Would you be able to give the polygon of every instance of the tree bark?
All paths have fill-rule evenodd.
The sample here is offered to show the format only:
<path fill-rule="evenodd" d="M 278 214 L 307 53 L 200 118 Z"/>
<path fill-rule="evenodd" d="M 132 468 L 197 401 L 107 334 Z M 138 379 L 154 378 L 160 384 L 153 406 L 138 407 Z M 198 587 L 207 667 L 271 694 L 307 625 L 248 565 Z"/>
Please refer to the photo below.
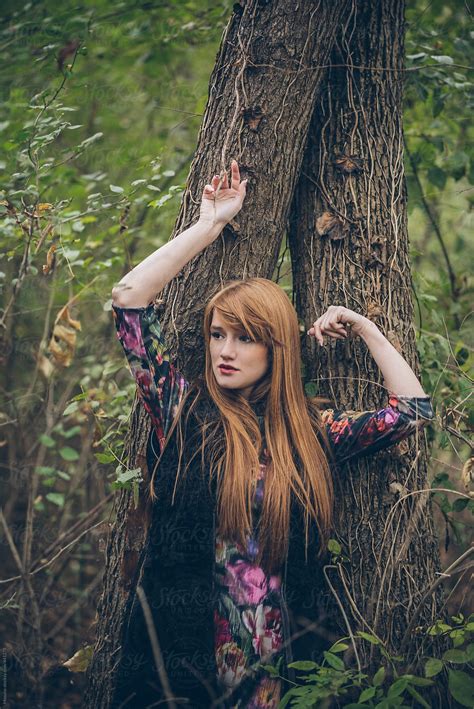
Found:
<path fill-rule="evenodd" d="M 404 4 L 402 0 L 354 0 L 333 48 L 324 96 L 315 105 L 302 169 L 291 210 L 289 240 L 292 263 L 295 306 L 307 329 L 331 305 L 344 305 L 372 319 L 418 372 L 412 301 L 403 159 L 402 106 L 404 42 Z M 412 616 L 417 615 L 415 626 L 424 629 L 442 614 L 442 593 L 440 589 L 418 608 L 425 590 L 436 580 L 440 568 L 437 539 L 434 527 L 427 478 L 427 449 L 423 432 L 385 453 L 341 470 L 336 533 L 350 562 L 328 568 L 328 576 L 343 602 L 352 631 L 362 630 L 377 635 L 394 655 L 406 650 L 413 663 L 421 653 L 431 654 L 430 648 L 422 647 L 415 632 L 401 644 Z M 382 408 L 388 400 L 374 361 L 362 341 L 332 341 L 322 348 L 305 334 L 302 347 L 306 379 L 315 381 L 319 394 L 334 401 L 340 407 L 356 410 Z M 380 658 L 376 645 L 358 642 L 360 658 L 370 668 Z"/>
<path fill-rule="evenodd" d="M 347 0 L 293 3 L 288 0 L 251 0 L 234 6 L 234 12 L 224 33 L 210 82 L 209 96 L 185 192 L 173 236 L 189 226 L 197 217 L 204 184 L 217 172 L 230 166 L 231 157 L 238 160 L 243 178 L 249 178 L 245 208 L 225 230 L 220 238 L 197 257 L 172 281 L 162 294 L 160 313 L 164 331 L 168 338 L 171 356 L 188 379 L 192 379 L 203 368 L 202 313 L 206 300 L 228 279 L 258 276 L 271 278 L 278 258 L 282 236 L 285 231 L 293 192 L 300 168 L 313 106 L 319 92 L 335 33 Z M 133 508 L 130 493 L 121 493 L 116 505 L 116 520 L 109 538 L 102 598 L 98 610 L 95 652 L 89 671 L 89 685 L 85 700 L 85 706 L 106 707 L 110 705 L 114 671 L 120 661 L 120 638 L 128 604 L 135 587 L 139 555 L 147 535 L 145 496 L 141 493 L 138 509 Z M 142 467 L 144 476 L 142 493 L 148 482 L 144 454 L 150 424 L 135 401 L 128 450 L 129 467 Z"/>

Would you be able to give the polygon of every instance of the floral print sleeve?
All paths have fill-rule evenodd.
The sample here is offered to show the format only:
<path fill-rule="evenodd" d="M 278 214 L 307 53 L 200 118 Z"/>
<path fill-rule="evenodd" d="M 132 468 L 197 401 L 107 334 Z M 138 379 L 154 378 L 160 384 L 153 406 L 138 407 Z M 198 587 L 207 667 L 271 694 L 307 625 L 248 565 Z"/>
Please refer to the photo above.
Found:
<path fill-rule="evenodd" d="M 140 397 L 155 429 L 161 448 L 181 400 L 189 384 L 170 361 L 154 305 L 139 308 L 123 308 L 112 306 L 118 338 L 124 350 L 131 371 L 136 381 Z"/>
<path fill-rule="evenodd" d="M 409 397 L 390 395 L 387 407 L 377 411 L 354 412 L 329 409 L 322 411 L 322 419 L 325 424 L 331 446 L 337 462 L 344 462 L 350 459 L 374 453 L 394 445 L 423 426 L 434 417 L 430 397 Z"/>

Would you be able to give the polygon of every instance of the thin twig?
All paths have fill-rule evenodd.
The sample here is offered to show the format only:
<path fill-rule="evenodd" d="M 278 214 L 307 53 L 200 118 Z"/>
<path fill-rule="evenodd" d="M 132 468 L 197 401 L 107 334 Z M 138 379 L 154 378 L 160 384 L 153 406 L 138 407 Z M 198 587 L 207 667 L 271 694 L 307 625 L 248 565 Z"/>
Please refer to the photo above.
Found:
<path fill-rule="evenodd" d="M 151 612 L 146 596 L 141 585 L 137 585 L 137 595 L 141 604 L 150 641 L 153 653 L 154 660 L 167 702 L 170 709 L 176 709 L 176 704 L 173 697 L 168 677 L 165 670 L 163 658 Z"/>
<path fill-rule="evenodd" d="M 94 529 L 106 520 L 102 520 L 97 523 L 91 527 L 85 530 L 73 540 L 66 545 L 61 549 L 50 559 L 45 563 L 39 567 L 34 570 L 27 573 L 26 576 L 32 576 L 38 573 L 43 570 L 49 566 L 60 556 L 69 548 L 75 544 L 86 534 Z M 4 584 L 21 579 L 23 576 L 16 576 L 0 580 L 0 584 Z"/>

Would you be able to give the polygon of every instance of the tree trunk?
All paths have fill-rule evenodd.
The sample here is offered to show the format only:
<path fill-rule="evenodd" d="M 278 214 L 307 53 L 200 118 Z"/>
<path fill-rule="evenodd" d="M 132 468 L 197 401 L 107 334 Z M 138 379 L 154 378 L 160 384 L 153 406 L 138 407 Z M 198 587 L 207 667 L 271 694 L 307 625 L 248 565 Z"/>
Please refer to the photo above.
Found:
<path fill-rule="evenodd" d="M 402 105 L 404 43 L 404 0 L 355 0 L 333 48 L 324 97 L 315 106 L 301 174 L 291 210 L 289 237 L 296 307 L 306 329 L 331 305 L 344 305 L 373 319 L 400 353 L 418 370 L 411 291 L 403 160 Z M 425 628 L 441 615 L 442 594 L 439 588 L 423 602 L 424 591 L 436 580 L 440 567 L 429 494 L 420 491 L 427 489 L 427 450 L 423 433 L 370 460 L 340 471 L 339 521 L 336 528 L 349 564 L 331 566 L 327 574 L 342 598 L 352 631 L 361 630 L 377 635 L 395 655 L 404 651 L 414 662 L 418 653 L 431 654 L 429 647 L 422 648 L 414 630 L 404 638 L 411 619 L 415 617 L 414 629 Z M 388 400 L 376 365 L 362 341 L 332 341 L 323 348 L 304 336 L 303 357 L 306 379 L 316 381 L 318 393 L 336 402 L 337 406 L 355 410 L 381 408 Z M 378 646 L 357 642 L 364 665 L 374 667 Z"/>
<path fill-rule="evenodd" d="M 171 355 L 189 380 L 203 368 L 202 311 L 208 298 L 229 278 L 252 276 L 271 277 L 278 258 L 282 236 L 285 230 L 294 187 L 300 170 L 312 109 L 324 76 L 324 68 L 347 0 L 324 0 L 316 4 L 308 1 L 296 5 L 288 0 L 269 2 L 253 0 L 234 7 L 234 13 L 225 31 L 210 82 L 209 96 L 174 236 L 197 219 L 200 199 L 204 185 L 216 172 L 229 167 L 231 158 L 238 160 L 243 178 L 249 178 L 245 208 L 234 222 L 225 229 L 220 239 L 192 261 L 163 292 L 161 318 L 170 346 Z M 116 504 L 116 521 L 109 538 L 103 592 L 98 611 L 95 651 L 89 671 L 89 686 L 85 700 L 86 706 L 109 707 L 114 671 L 120 661 L 120 638 L 128 602 L 135 587 L 139 555 L 147 534 L 144 495 L 140 496 L 138 510 L 133 508 L 130 493 L 122 493 Z M 144 473 L 143 491 L 148 483 L 144 454 L 149 425 L 141 407 L 134 406 L 129 446 L 129 466 L 134 468 L 140 465 Z"/>

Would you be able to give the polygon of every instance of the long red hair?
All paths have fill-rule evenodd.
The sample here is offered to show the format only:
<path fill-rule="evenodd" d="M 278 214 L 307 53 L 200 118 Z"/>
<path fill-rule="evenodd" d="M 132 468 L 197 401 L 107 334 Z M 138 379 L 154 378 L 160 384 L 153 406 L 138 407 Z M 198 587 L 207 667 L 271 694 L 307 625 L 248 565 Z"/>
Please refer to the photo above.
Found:
<path fill-rule="evenodd" d="M 325 437 L 317 399 L 306 396 L 301 376 L 300 332 L 296 312 L 284 290 L 271 280 L 257 277 L 230 281 L 212 297 L 205 307 L 203 325 L 205 348 L 205 393 L 213 402 L 219 413 L 215 426 L 203 426 L 201 448 L 204 461 L 204 449 L 210 452 L 210 477 L 217 476 L 217 508 L 218 530 L 223 537 L 246 544 L 246 539 L 253 529 L 252 504 L 263 445 L 258 419 L 253 407 L 259 402 L 264 402 L 264 436 L 270 459 L 265 475 L 265 491 L 258 531 L 258 561 L 270 571 L 278 569 L 285 557 L 288 548 L 291 495 L 299 502 L 304 514 L 307 543 L 310 523 L 315 523 L 319 530 L 321 554 L 325 549 L 332 521 L 334 492 L 330 467 L 321 442 Z M 210 330 L 214 310 L 218 311 L 221 318 L 228 327 L 241 327 L 252 338 L 265 344 L 269 350 L 269 369 L 261 381 L 257 384 L 248 400 L 235 391 L 220 387 L 213 372 L 209 348 Z M 184 399 L 168 436 L 168 441 L 180 417 Z M 193 406 L 204 392 L 198 388 Z M 191 396 L 195 390 L 192 386 L 186 396 Z M 186 444 L 181 435 L 181 446 Z"/>

